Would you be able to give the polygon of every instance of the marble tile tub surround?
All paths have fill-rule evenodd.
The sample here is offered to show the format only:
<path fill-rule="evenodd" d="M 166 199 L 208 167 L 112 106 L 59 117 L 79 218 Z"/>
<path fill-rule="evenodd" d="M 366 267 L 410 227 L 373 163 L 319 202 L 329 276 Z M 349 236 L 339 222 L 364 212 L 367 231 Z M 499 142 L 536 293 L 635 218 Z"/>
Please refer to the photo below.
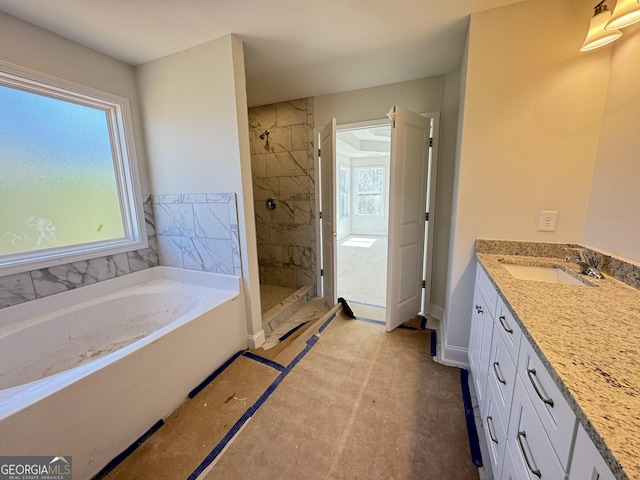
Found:
<path fill-rule="evenodd" d="M 501 260 L 507 257 L 518 262 L 538 263 L 545 260 L 549 263 L 555 263 L 566 255 L 560 253 L 563 245 L 527 243 L 521 251 L 515 242 L 478 241 L 476 255 L 482 267 L 486 271 L 529 341 L 549 370 L 553 378 L 612 471 L 618 479 L 640 478 L 640 368 L 637 358 L 640 347 L 640 292 L 608 276 L 604 280 L 588 279 L 595 287 L 562 285 L 518 280 L 511 276 L 502 266 Z"/>
<path fill-rule="evenodd" d="M 315 176 L 313 146 L 314 119 L 312 97 L 297 100 L 256 107 L 249 109 L 249 121 L 251 148 L 253 187 L 256 221 L 258 257 L 261 283 L 294 288 L 311 285 L 315 286 L 316 273 L 315 190 Z M 276 198 L 277 206 L 275 210 L 267 210 L 266 203 L 267 198 Z M 259 139 L 266 129 L 270 132 L 266 139 Z"/>
<path fill-rule="evenodd" d="M 203 271 L 241 276 L 242 272 L 238 230 L 237 202 L 235 193 L 202 193 L 200 194 L 181 194 L 155 195 L 151 197 L 154 217 L 158 252 L 160 265 Z"/>
<path fill-rule="evenodd" d="M 539 242 L 511 241 L 477 239 L 476 244 L 476 253 L 511 255 L 535 257 L 542 257 L 563 259 L 568 256 L 573 256 L 571 249 L 581 248 L 594 263 L 601 272 L 640 291 L 640 265 L 593 249 L 576 244 Z"/>
<path fill-rule="evenodd" d="M 146 197 L 143 204 L 149 247 L 145 249 L 101 257 L 27 272 L 0 277 L 0 309 L 51 295 L 124 275 L 158 265 L 159 261 L 157 249 L 155 226 L 150 197 Z"/>

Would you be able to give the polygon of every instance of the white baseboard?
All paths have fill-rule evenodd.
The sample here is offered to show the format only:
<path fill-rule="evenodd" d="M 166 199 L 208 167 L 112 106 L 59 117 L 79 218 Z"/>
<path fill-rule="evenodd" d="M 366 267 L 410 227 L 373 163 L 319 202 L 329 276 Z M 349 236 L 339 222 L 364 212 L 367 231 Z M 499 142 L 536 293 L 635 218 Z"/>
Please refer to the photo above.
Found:
<path fill-rule="evenodd" d="M 263 329 L 262 329 L 254 335 L 248 335 L 247 340 L 247 344 L 249 349 L 255 349 L 260 347 L 265 341 L 266 337 L 265 338 L 265 333 Z"/>
<path fill-rule="evenodd" d="M 469 368 L 468 357 L 468 349 L 454 346 L 442 345 L 442 347 L 440 350 L 440 356 L 437 358 L 438 362 L 447 365 L 467 369 Z"/>
<path fill-rule="evenodd" d="M 444 317 L 444 308 L 438 305 L 432 304 L 430 306 L 430 313 L 429 315 L 433 317 L 435 319 L 441 322 Z"/>

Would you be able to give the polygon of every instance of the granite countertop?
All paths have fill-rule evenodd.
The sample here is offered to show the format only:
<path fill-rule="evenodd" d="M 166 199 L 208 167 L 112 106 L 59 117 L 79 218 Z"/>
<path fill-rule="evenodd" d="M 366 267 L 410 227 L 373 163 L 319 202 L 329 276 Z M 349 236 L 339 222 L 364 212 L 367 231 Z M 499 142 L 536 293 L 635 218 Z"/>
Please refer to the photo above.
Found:
<path fill-rule="evenodd" d="M 559 265 L 564 269 L 574 270 L 576 277 L 588 278 L 580 273 L 576 264 L 562 262 L 564 248 L 547 250 L 503 248 L 478 240 L 475 254 L 523 329 L 523 333 L 548 367 L 556 383 L 617 478 L 622 479 L 640 479 L 640 291 L 612 278 L 605 269 L 605 280 L 587 278 L 592 286 L 577 286 L 517 280 L 502 266 L 503 262 L 538 265 Z"/>

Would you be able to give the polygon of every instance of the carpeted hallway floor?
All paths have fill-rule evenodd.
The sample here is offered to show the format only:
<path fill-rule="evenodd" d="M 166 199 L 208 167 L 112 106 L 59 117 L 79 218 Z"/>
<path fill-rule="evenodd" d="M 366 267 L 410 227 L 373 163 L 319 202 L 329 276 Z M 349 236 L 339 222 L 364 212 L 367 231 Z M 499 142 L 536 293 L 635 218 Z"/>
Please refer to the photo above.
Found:
<path fill-rule="evenodd" d="M 205 389 L 166 419 L 165 425 L 105 478 L 185 478 L 214 480 L 231 479 L 429 479 L 478 479 L 478 470 L 471 461 L 458 369 L 436 364 L 429 356 L 430 330 L 398 329 L 388 334 L 380 324 L 346 318 L 339 313 L 320 334 L 315 324 L 270 361 L 253 355 L 239 357 Z M 232 439 L 228 432 L 244 412 L 246 420 Z"/>

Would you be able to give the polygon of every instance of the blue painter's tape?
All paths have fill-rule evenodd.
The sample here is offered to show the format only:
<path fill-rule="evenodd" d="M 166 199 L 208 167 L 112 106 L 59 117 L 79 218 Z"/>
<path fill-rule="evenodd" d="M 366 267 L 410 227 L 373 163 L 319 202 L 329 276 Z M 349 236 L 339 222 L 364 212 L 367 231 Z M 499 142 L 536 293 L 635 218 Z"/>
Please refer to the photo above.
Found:
<path fill-rule="evenodd" d="M 222 366 L 217 369 L 209 376 L 188 394 L 188 398 L 193 398 L 202 390 L 237 358 L 247 350 L 241 350 L 235 354 L 222 365 Z"/>
<path fill-rule="evenodd" d="M 419 329 L 415 327 L 407 326 L 402 324 L 397 327 L 398 328 L 405 329 L 415 331 L 419 331 Z"/>
<path fill-rule="evenodd" d="M 187 480 L 196 480 L 199 475 L 216 459 L 233 438 L 264 403 L 275 390 L 282 381 L 297 364 L 309 351 L 317 342 L 319 338 L 314 335 L 307 340 L 305 348 L 293 359 L 251 407 L 249 407 L 236 423 L 232 427 L 223 438 L 192 473 Z"/>
<path fill-rule="evenodd" d="M 254 354 L 251 352 L 247 351 L 243 353 L 243 357 L 244 356 L 264 364 L 273 368 L 281 372 L 285 369 L 285 366 L 266 358 Z"/>
<path fill-rule="evenodd" d="M 362 321 L 379 325 L 385 326 L 387 324 L 383 321 L 377 320 L 361 317 L 357 317 L 356 320 Z"/>
<path fill-rule="evenodd" d="M 430 341 L 431 339 L 430 346 L 430 356 L 435 357 L 437 354 L 437 336 L 436 331 L 431 331 L 431 336 Z"/>
<path fill-rule="evenodd" d="M 483 466 L 483 463 L 475 421 L 468 382 L 468 371 L 465 369 L 461 369 L 461 383 L 463 402 L 468 435 L 471 453 L 471 457 L 473 464 L 479 467 Z"/>
<path fill-rule="evenodd" d="M 328 327 L 331 322 L 336 316 L 335 312 L 334 314 L 332 314 L 318 330 L 319 335 L 320 334 Z"/>
<path fill-rule="evenodd" d="M 164 421 L 160 418 L 152 427 L 121 453 L 110 462 L 91 479 L 93 480 L 100 480 L 104 478 L 133 452 L 164 424 Z"/>
<path fill-rule="evenodd" d="M 378 308 L 383 309 L 386 307 L 383 305 L 374 304 L 356 301 L 354 300 L 349 300 L 347 299 L 349 303 L 361 305 Z"/>
<path fill-rule="evenodd" d="M 309 322 L 307 321 L 308 322 L 304 322 L 296 326 L 287 332 L 282 336 L 279 339 L 279 341 L 282 341 L 288 338 L 289 337 L 298 330 Z"/>

